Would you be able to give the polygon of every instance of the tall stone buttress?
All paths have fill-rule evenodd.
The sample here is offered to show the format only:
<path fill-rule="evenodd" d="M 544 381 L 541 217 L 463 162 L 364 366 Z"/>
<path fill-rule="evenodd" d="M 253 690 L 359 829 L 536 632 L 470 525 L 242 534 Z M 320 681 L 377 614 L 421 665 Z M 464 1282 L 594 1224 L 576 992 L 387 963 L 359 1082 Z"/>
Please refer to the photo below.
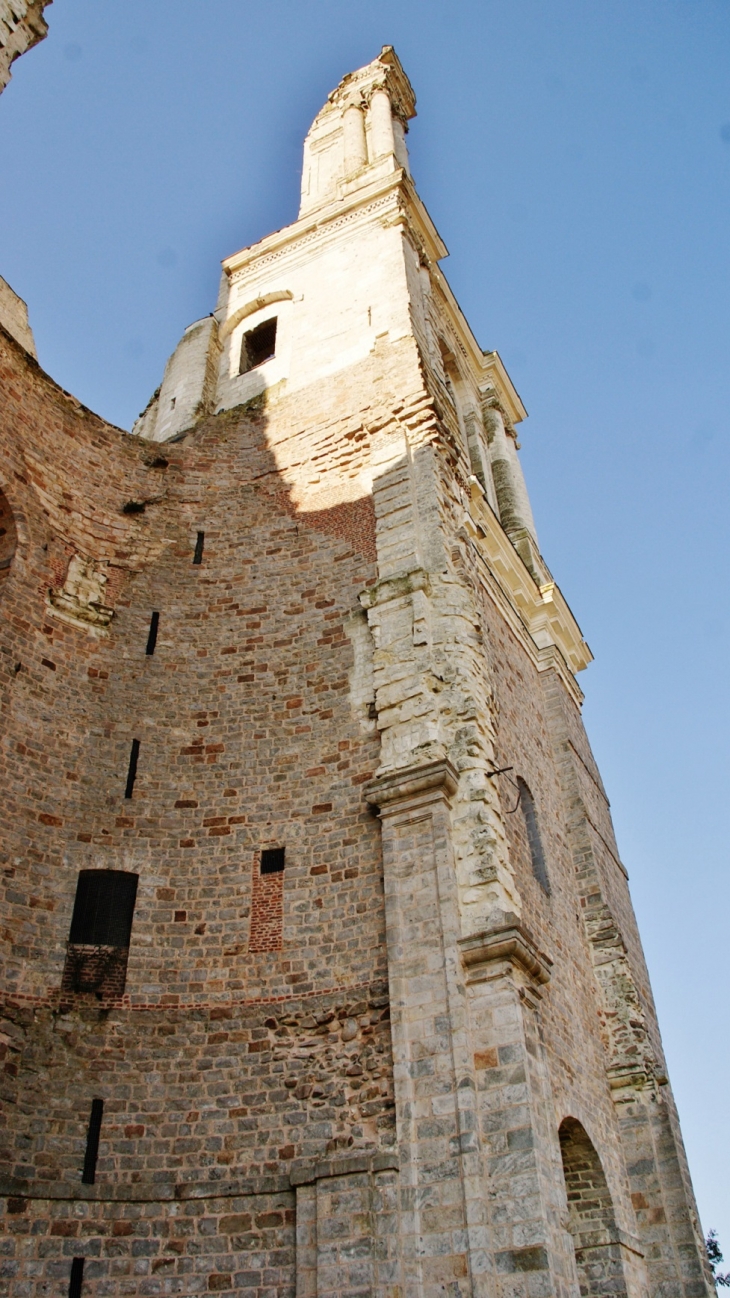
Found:
<path fill-rule="evenodd" d="M 315 120 L 305 142 L 300 214 L 294 224 L 225 260 L 216 311 L 187 328 L 131 438 L 88 412 L 47 378 L 18 340 L 3 331 L 2 531 L 4 872 L 4 1147 L 7 1298 L 66 1292 L 86 1295 L 251 1294 L 261 1298 L 548 1298 L 699 1298 L 712 1290 L 641 946 L 603 787 L 581 721 L 578 674 L 592 656 L 541 554 L 519 459 L 516 429 L 526 413 L 497 353 L 481 351 L 438 265 L 447 252 L 412 183 L 405 140 L 416 99 L 393 49 L 386 46 L 374 62 L 343 79 Z"/>

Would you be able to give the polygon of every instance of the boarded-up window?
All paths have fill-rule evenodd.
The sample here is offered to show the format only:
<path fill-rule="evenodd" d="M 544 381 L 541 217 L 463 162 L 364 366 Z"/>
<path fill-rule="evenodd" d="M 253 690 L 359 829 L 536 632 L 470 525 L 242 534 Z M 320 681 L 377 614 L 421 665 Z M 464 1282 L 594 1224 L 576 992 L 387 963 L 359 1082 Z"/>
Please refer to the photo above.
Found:
<path fill-rule="evenodd" d="M 260 866 L 261 874 L 269 874 L 282 872 L 285 867 L 285 850 L 282 846 L 281 848 L 262 849 Z"/>
<path fill-rule="evenodd" d="M 79 876 L 62 983 L 62 993 L 77 994 L 92 994 L 102 1001 L 117 1001 L 124 993 L 138 876 L 129 872 L 106 870 L 85 870 Z"/>
<path fill-rule="evenodd" d="M 72 944 L 97 945 L 120 947 L 129 947 L 138 880 L 138 875 L 130 872 L 110 870 L 83 870 L 79 875 L 69 940 Z"/>

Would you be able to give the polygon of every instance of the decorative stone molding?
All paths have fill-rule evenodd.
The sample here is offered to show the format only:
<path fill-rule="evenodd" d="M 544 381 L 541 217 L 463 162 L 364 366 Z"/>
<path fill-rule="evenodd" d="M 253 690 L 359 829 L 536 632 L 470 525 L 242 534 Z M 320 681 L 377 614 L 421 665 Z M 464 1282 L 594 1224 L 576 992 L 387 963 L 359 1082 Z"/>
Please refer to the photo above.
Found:
<path fill-rule="evenodd" d="M 220 325 L 219 334 L 219 340 L 221 344 L 227 337 L 244 319 L 265 307 L 281 301 L 290 301 L 293 297 L 292 292 L 288 289 L 272 291 L 258 296 L 237 309 Z"/>
<path fill-rule="evenodd" d="M 339 1158 L 313 1161 L 304 1161 L 292 1164 L 289 1174 L 289 1184 L 293 1187 L 314 1183 L 318 1180 L 365 1172 L 371 1173 L 387 1170 L 399 1170 L 400 1162 L 397 1152 L 387 1150 L 378 1152 L 360 1152 L 343 1156 Z"/>
<path fill-rule="evenodd" d="M 457 791 L 459 777 L 457 772 L 447 758 L 418 766 L 408 767 L 384 773 L 363 787 L 366 801 L 383 815 L 399 809 L 399 804 L 419 799 L 425 794 L 427 799 L 440 789 L 448 800 Z"/>
<path fill-rule="evenodd" d="M 612 1064 L 605 1069 L 612 1092 L 644 1090 L 648 1087 L 653 1089 L 657 1082 L 661 1083 L 661 1079 L 656 1077 L 648 1060 L 646 1058 L 627 1064 Z M 622 1096 L 614 1096 L 618 1101 Z"/>
<path fill-rule="evenodd" d="M 460 940 L 459 947 L 469 983 L 482 982 L 503 974 L 507 965 L 517 972 L 534 987 L 547 984 L 550 980 L 553 960 L 537 946 L 535 939 L 515 915 L 503 914 L 498 924 L 472 936 Z"/>

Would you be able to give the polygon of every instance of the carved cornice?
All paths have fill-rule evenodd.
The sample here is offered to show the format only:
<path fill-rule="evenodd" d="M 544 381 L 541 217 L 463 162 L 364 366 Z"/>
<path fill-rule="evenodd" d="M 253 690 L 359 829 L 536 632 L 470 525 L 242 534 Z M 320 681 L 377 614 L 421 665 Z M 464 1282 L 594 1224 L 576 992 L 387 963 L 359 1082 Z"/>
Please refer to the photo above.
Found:
<path fill-rule="evenodd" d="M 347 75 L 328 97 L 327 104 L 341 109 L 351 104 L 368 104 L 375 90 L 385 89 L 389 96 L 393 112 L 404 124 L 416 115 L 416 102 L 415 93 L 398 57 L 392 46 L 384 46 L 379 55 L 373 62 Z"/>
<path fill-rule="evenodd" d="M 648 1060 L 644 1059 L 639 1061 L 632 1061 L 626 1064 L 613 1064 L 605 1068 L 611 1091 L 641 1091 L 647 1088 L 653 1088 L 658 1084 L 663 1084 L 657 1079 Z M 661 1080 L 666 1084 L 666 1077 Z"/>
<path fill-rule="evenodd" d="M 482 353 L 481 362 L 480 393 L 484 405 L 498 407 L 505 418 L 506 423 L 513 425 L 522 421 L 527 413 L 521 400 L 497 351 Z"/>
<path fill-rule="evenodd" d="M 385 772 L 363 787 L 366 801 L 383 815 L 400 810 L 402 805 L 415 799 L 420 802 L 437 796 L 449 798 L 456 792 L 459 779 L 457 771 L 447 758 Z"/>
<path fill-rule="evenodd" d="M 302 1160 L 293 1164 L 289 1174 L 289 1182 L 292 1187 L 311 1184 L 321 1179 L 330 1179 L 364 1172 L 372 1174 L 382 1171 L 399 1170 L 400 1163 L 397 1151 L 374 1151 L 362 1150 L 343 1155 L 337 1158 L 318 1160 Z"/>
<path fill-rule="evenodd" d="M 494 965 L 505 962 L 518 969 L 528 980 L 540 985 L 549 983 L 553 960 L 538 947 L 535 939 L 515 915 L 504 915 L 505 923 L 459 940 L 459 946 L 469 983 L 484 981 L 494 976 Z"/>

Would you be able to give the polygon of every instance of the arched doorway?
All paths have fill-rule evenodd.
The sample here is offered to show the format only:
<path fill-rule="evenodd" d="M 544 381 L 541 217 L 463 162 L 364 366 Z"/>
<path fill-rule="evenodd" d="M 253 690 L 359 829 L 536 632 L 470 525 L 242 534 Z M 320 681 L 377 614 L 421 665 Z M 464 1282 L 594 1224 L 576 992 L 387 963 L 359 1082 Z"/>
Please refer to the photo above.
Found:
<path fill-rule="evenodd" d="M 0 584 L 6 579 L 9 574 L 17 543 L 17 534 L 13 515 L 5 495 L 0 490 Z"/>
<path fill-rule="evenodd" d="M 604 1171 L 597 1153 L 584 1128 L 576 1119 L 566 1118 L 560 1126 L 559 1135 L 569 1214 L 569 1229 L 573 1239 L 581 1298 L 626 1298 L 627 1289 L 612 1200 Z"/>

